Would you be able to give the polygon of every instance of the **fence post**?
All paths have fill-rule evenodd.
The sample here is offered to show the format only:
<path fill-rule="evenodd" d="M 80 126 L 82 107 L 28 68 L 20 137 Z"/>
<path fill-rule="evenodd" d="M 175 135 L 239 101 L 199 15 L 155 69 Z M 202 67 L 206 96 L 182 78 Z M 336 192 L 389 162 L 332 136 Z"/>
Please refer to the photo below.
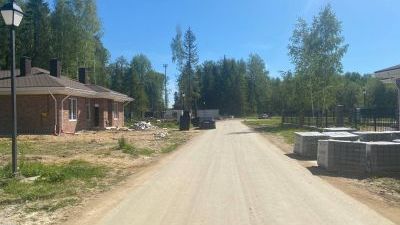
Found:
<path fill-rule="evenodd" d="M 336 127 L 344 127 L 344 106 L 342 105 L 337 105 L 336 108 L 335 117 L 334 115 L 335 119 Z"/>
<path fill-rule="evenodd" d="M 358 129 L 358 123 L 360 108 L 356 108 L 353 112 L 354 123 L 355 129 L 359 130 Z"/>
<path fill-rule="evenodd" d="M 329 127 L 328 124 L 328 113 L 325 109 L 325 128 Z"/>

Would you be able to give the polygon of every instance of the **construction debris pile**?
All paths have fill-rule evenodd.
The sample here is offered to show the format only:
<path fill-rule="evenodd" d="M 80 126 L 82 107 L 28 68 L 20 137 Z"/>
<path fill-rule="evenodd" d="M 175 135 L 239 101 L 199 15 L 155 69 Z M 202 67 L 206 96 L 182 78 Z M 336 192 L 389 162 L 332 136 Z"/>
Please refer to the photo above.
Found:
<path fill-rule="evenodd" d="M 135 130 L 153 130 L 158 128 L 157 126 L 153 126 L 150 122 L 141 121 L 139 122 L 134 124 L 131 128 Z"/>

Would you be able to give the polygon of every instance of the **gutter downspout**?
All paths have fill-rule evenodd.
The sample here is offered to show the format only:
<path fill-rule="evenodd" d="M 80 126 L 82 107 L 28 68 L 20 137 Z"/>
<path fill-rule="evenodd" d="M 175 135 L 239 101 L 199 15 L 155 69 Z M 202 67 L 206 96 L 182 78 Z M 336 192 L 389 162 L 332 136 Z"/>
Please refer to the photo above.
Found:
<path fill-rule="evenodd" d="M 63 107 L 64 101 L 70 97 L 72 95 L 70 94 L 68 95 L 64 98 L 62 99 L 61 104 L 61 123 L 60 127 L 61 129 L 59 130 L 59 134 L 60 136 L 63 131 L 63 116 L 64 112 L 63 111 Z"/>
<path fill-rule="evenodd" d="M 50 94 L 54 101 L 55 105 L 55 118 L 54 131 L 54 135 L 58 136 L 57 135 L 57 131 L 58 119 L 58 109 L 57 100 L 50 90 L 50 89 L 48 90 Z"/>

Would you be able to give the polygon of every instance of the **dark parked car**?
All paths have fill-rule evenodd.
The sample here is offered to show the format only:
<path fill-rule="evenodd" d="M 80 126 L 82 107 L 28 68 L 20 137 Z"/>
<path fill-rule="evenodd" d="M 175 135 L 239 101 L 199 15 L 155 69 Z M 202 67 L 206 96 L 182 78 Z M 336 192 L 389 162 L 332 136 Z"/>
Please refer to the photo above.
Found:
<path fill-rule="evenodd" d="M 269 115 L 267 114 L 260 114 L 258 118 L 259 119 L 268 119 L 269 117 Z"/>
<path fill-rule="evenodd" d="M 201 118 L 200 121 L 200 129 L 216 129 L 216 123 L 214 119 L 212 118 Z"/>

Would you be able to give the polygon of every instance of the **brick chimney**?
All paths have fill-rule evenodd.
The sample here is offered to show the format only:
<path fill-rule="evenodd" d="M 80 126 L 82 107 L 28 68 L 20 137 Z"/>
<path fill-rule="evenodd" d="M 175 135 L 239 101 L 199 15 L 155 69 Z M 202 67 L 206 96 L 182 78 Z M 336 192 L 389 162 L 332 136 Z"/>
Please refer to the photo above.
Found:
<path fill-rule="evenodd" d="M 61 76 L 61 62 L 57 59 L 51 59 L 50 62 L 50 75 L 56 77 L 60 78 Z"/>
<path fill-rule="evenodd" d="M 86 68 L 79 68 L 79 82 L 83 84 L 89 84 L 89 82 L 88 69 Z"/>
<path fill-rule="evenodd" d="M 28 76 L 32 75 L 32 70 L 31 59 L 27 57 L 21 57 L 20 62 L 20 76 Z"/>

